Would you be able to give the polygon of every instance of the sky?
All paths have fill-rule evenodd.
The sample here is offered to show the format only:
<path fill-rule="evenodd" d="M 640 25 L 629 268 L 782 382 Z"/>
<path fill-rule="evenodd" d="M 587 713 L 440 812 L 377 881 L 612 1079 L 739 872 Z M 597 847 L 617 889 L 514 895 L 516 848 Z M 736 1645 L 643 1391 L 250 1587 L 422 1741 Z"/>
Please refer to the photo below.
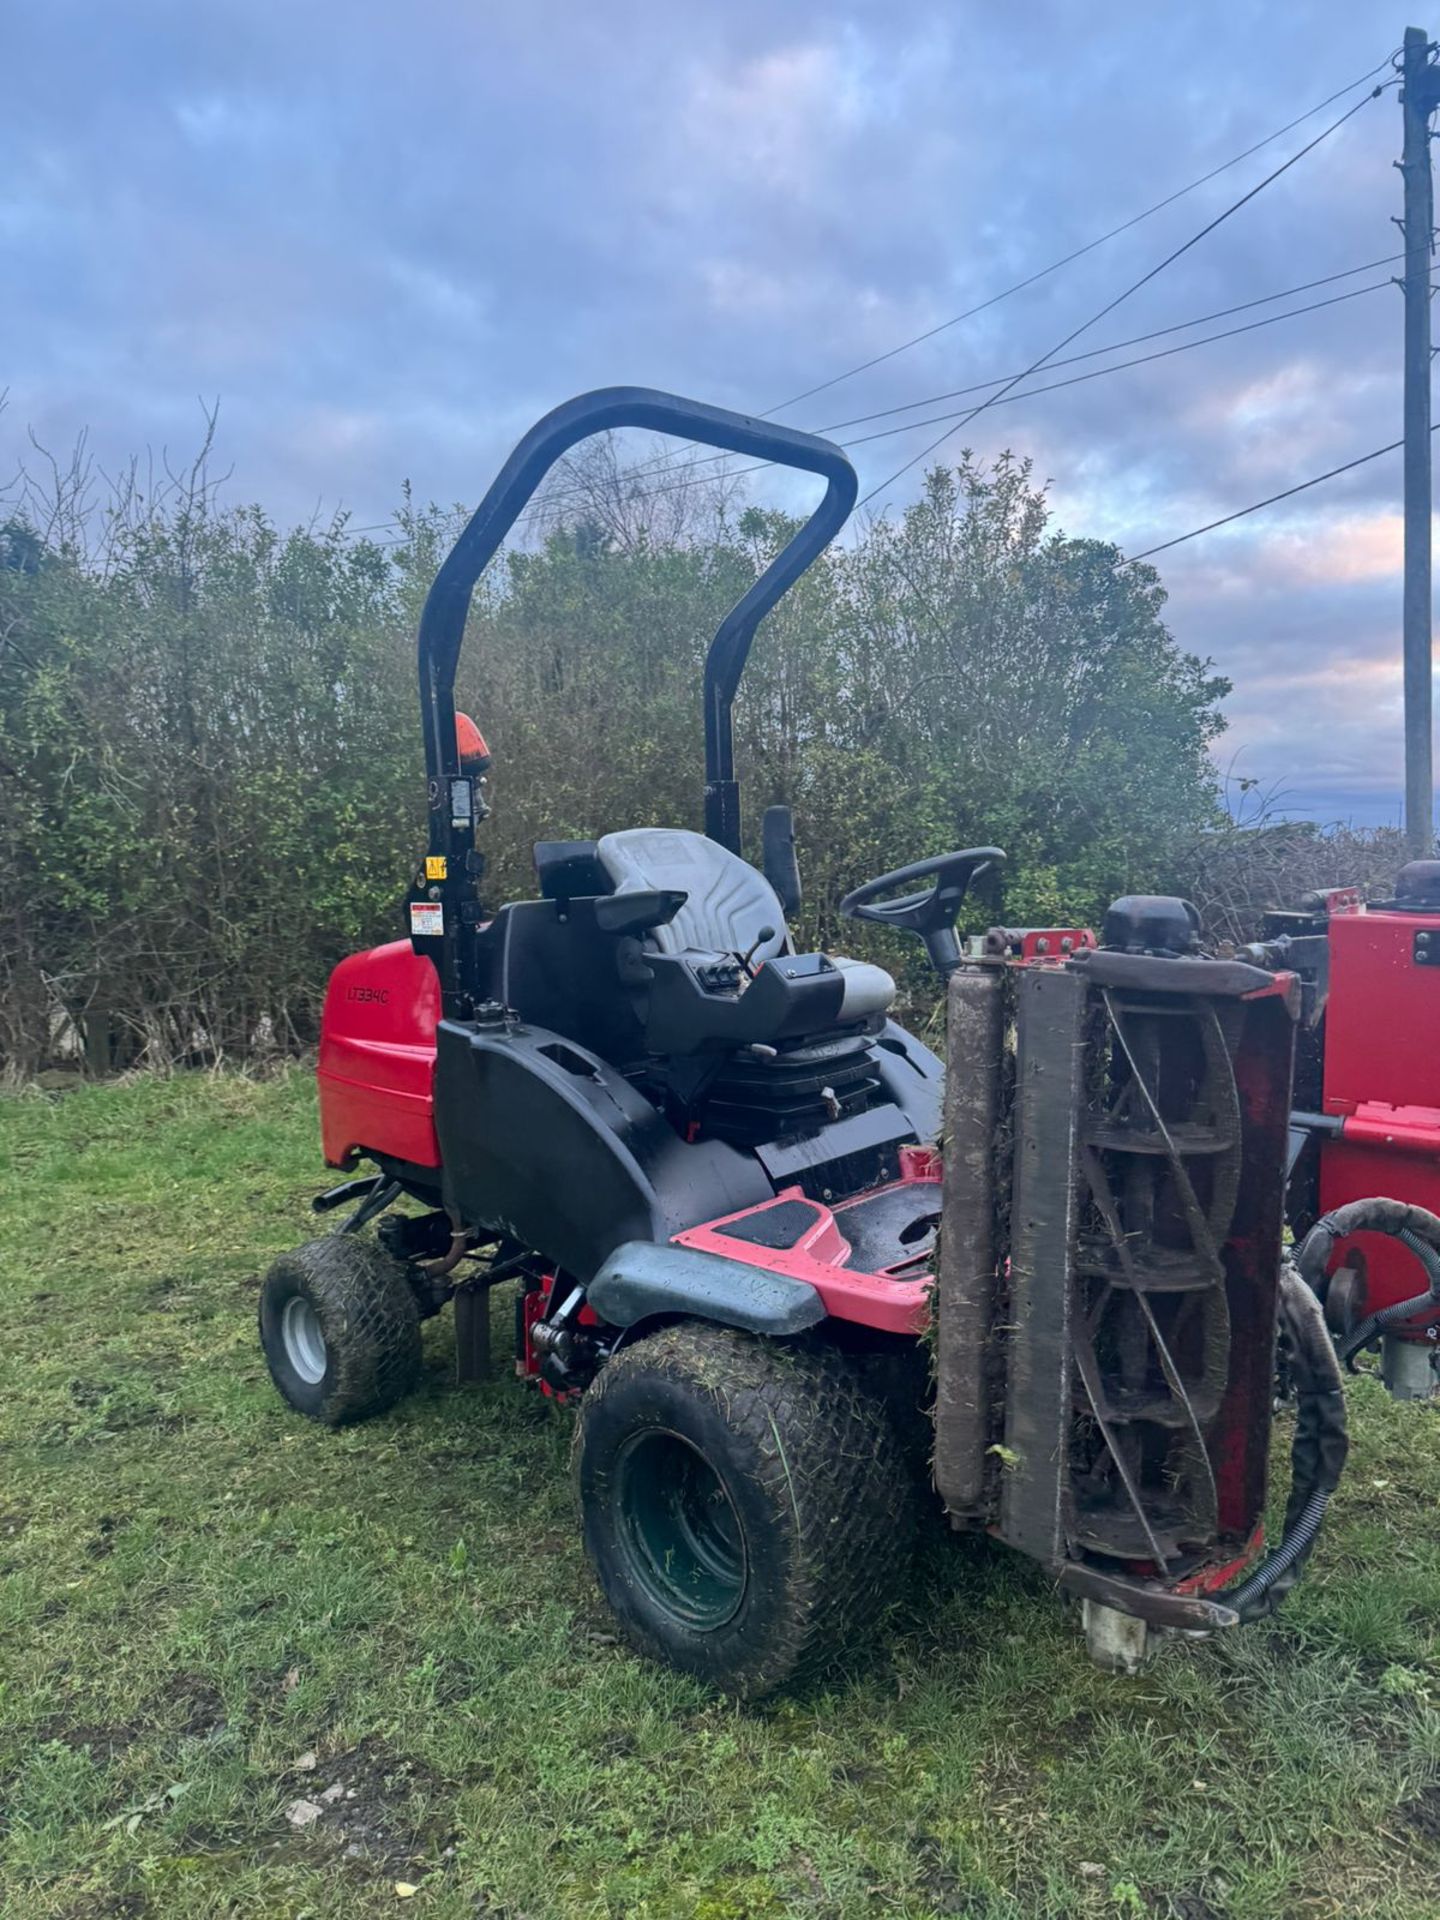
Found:
<path fill-rule="evenodd" d="M 776 415 L 843 439 L 897 423 L 837 424 L 1027 367 L 1363 97 L 1361 87 L 1083 258 L 902 353 L 890 352 L 1139 214 L 1389 60 L 1407 24 L 1440 25 L 1349 0 L 1208 0 L 1206 5 L 973 0 L 589 0 L 197 0 L 47 1 L 6 15 L 7 106 L 0 133 L 0 479 L 41 445 L 63 453 L 83 430 L 99 468 L 116 472 L 133 453 L 192 453 L 214 401 L 229 500 L 259 500 L 281 524 L 346 508 L 356 528 L 388 521 L 408 480 L 421 500 L 474 503 L 517 435 L 547 408 L 584 388 L 631 381 L 758 413 L 884 353 L 884 362 Z M 1065 531 L 1142 550 L 1400 437 L 1401 300 L 1393 263 L 1067 370 L 1084 371 L 1348 292 L 1343 302 L 1056 392 L 994 406 L 935 453 L 1029 456 Z M 1243 778 L 1293 812 L 1370 824 L 1398 819 L 1400 787 L 1400 457 L 1393 455 L 1159 557 L 1172 633 L 1234 680 L 1219 760 L 1236 796 Z M 1393 86 L 1067 350 L 1108 345 L 1375 262 L 1398 251 L 1400 111 Z M 932 426 L 854 448 L 865 493 L 937 437 Z M 923 462 L 877 495 L 868 510 L 898 513 L 918 489 Z M 796 507 L 804 491 L 763 474 L 748 497 Z"/>

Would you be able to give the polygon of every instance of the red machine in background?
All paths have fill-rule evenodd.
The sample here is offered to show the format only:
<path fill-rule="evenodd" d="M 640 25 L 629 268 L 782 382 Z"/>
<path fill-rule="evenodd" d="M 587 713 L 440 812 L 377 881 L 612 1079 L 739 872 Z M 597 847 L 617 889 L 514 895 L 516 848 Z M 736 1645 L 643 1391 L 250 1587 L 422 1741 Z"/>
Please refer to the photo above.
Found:
<path fill-rule="evenodd" d="M 1335 889 L 1306 902 L 1298 912 L 1271 914 L 1267 923 L 1266 953 L 1306 978 L 1310 1017 L 1296 1077 L 1289 1215 L 1298 1240 L 1318 1217 L 1373 1218 L 1376 1224 L 1336 1233 L 1320 1282 L 1330 1324 L 1349 1360 L 1378 1337 L 1384 1378 L 1398 1398 L 1426 1397 L 1435 1390 L 1440 1297 L 1424 1283 L 1437 1280 L 1423 1254 L 1409 1240 L 1402 1212 L 1413 1206 L 1440 1213 L 1440 860 L 1410 862 L 1398 875 L 1392 899 L 1366 904 L 1356 888 Z M 1349 1210 L 1373 1194 L 1400 1205 L 1400 1210 L 1363 1216 Z"/>

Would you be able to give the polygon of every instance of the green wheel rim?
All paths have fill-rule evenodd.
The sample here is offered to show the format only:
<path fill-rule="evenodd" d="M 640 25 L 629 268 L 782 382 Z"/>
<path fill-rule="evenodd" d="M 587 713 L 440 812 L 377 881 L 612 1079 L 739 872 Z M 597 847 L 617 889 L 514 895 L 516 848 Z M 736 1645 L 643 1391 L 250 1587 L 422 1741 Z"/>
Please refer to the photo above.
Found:
<path fill-rule="evenodd" d="M 654 1429 L 632 1436 L 617 1461 L 618 1542 L 630 1575 L 651 1603 L 680 1624 L 711 1632 L 735 1617 L 743 1599 L 748 1575 L 744 1539 L 736 1511 L 720 1476 L 692 1443 L 670 1430 Z"/>

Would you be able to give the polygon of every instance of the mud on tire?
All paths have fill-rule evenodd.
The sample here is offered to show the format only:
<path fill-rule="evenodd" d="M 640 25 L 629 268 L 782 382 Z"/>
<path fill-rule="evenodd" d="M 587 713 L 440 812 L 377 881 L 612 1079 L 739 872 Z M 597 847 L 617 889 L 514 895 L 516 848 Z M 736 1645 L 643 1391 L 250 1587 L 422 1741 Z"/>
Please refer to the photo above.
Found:
<path fill-rule="evenodd" d="M 867 1391 L 855 1362 L 823 1344 L 780 1344 L 704 1323 L 667 1327 L 610 1360 L 581 1402 L 573 1461 L 585 1548 L 611 1610 L 635 1648 L 739 1697 L 755 1697 L 820 1668 L 867 1635 L 903 1585 L 917 1526 L 916 1478 L 898 1446 L 883 1402 Z"/>
<path fill-rule="evenodd" d="M 337 1233 L 303 1245 L 281 1256 L 268 1271 L 261 1290 L 259 1317 L 261 1343 L 276 1387 L 292 1407 L 309 1417 L 336 1426 L 386 1411 L 416 1384 L 421 1366 L 420 1314 L 404 1267 L 371 1241 Z"/>

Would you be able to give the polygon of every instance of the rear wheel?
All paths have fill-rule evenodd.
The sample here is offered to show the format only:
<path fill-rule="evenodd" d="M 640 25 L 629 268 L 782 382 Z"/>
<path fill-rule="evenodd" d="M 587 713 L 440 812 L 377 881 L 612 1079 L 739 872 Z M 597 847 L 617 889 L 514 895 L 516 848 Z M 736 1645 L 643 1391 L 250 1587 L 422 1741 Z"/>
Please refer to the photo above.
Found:
<path fill-rule="evenodd" d="M 916 1528 L 913 1477 L 895 1441 L 885 1404 L 866 1391 L 854 1363 L 832 1348 L 783 1346 L 721 1327 L 689 1323 L 664 1329 L 611 1359 L 582 1400 L 576 1438 L 575 1473 L 586 1549 L 608 1603 L 636 1648 L 741 1697 L 755 1697 L 828 1662 L 868 1633 L 903 1579 Z"/>
<path fill-rule="evenodd" d="M 414 1385 L 421 1367 L 420 1314 L 405 1269 L 373 1242 L 342 1233 L 304 1244 L 276 1261 L 263 1282 L 259 1313 L 261 1343 L 275 1384 L 289 1404 L 309 1417 L 337 1426 L 387 1410 Z"/>

